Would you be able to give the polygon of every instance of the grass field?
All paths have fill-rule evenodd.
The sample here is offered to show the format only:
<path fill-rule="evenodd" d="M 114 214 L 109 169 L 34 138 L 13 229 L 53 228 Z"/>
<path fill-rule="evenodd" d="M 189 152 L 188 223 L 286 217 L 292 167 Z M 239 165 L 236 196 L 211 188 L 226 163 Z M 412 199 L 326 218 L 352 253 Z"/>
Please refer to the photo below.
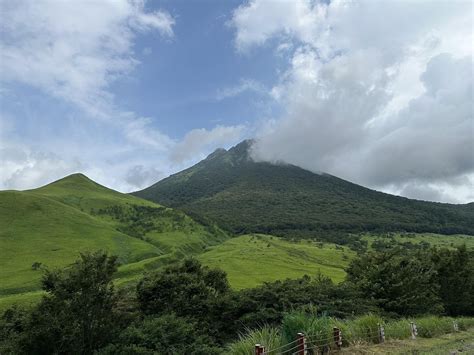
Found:
<path fill-rule="evenodd" d="M 0 191 L 0 306 L 18 302 L 26 304 L 38 299 L 42 267 L 54 268 L 67 266 L 78 258 L 80 252 L 93 251 L 101 249 L 118 256 L 121 264 L 118 283 L 122 283 L 138 277 L 147 269 L 187 255 L 199 253 L 209 246 L 225 240 L 228 236 L 217 228 L 204 227 L 182 213 L 138 198 L 111 190 L 99 185 L 80 174 L 76 174 L 41 188 L 27 191 Z M 137 207 L 148 207 L 146 223 L 147 229 L 143 231 L 143 235 L 136 235 L 140 223 L 127 214 L 136 212 Z M 96 213 L 111 206 L 125 213 L 119 220 L 106 213 Z M 32 263 L 41 263 L 41 267 L 35 270 Z"/>
<path fill-rule="evenodd" d="M 231 286 L 237 289 L 253 287 L 267 281 L 272 281 L 300 277 L 306 274 L 313 275 L 319 272 L 330 277 L 336 282 L 342 281 L 345 276 L 345 268 L 355 253 L 349 249 L 331 244 L 323 244 L 310 241 L 292 242 L 271 236 L 261 235 L 244 235 L 227 241 L 202 254 L 198 258 L 206 265 L 223 269 L 227 273 Z"/>

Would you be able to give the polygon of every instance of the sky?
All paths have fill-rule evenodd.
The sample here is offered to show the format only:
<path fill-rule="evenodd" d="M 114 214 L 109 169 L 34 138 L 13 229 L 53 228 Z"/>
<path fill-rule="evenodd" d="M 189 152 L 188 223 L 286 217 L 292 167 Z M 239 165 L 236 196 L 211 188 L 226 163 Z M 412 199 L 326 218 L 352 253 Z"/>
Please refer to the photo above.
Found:
<path fill-rule="evenodd" d="M 0 189 L 25 189 L 34 188 L 76 172 L 82 172 L 99 183 L 123 192 L 138 190 L 198 162 L 219 147 L 228 148 L 247 138 L 257 139 L 251 151 L 253 160 L 290 163 L 318 173 L 325 172 L 374 189 L 412 198 L 442 202 L 463 203 L 474 201 L 473 6 L 471 1 L 442 0 L 334 1 L 298 0 L 195 0 L 89 0 L 73 1 L 51 0 L 0 0 Z"/>

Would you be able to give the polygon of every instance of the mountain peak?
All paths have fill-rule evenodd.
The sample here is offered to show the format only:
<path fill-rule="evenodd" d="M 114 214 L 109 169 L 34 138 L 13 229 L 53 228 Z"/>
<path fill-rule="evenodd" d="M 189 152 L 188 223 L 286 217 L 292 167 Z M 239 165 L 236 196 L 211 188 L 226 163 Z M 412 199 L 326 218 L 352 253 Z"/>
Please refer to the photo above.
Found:
<path fill-rule="evenodd" d="M 35 190 L 39 191 L 43 191 L 48 190 L 52 188 L 57 189 L 70 189 L 72 188 L 76 190 L 79 189 L 95 190 L 99 188 L 100 189 L 107 189 L 106 187 L 99 184 L 94 181 L 85 175 L 81 173 L 74 173 L 57 180 Z"/>
<path fill-rule="evenodd" d="M 364 231 L 373 230 L 396 231 L 414 231 L 450 233 L 474 233 L 473 212 L 469 207 L 440 204 L 411 200 L 371 190 L 327 174 L 317 174 L 290 164 L 275 164 L 253 161 L 250 156 L 253 140 L 246 140 L 227 150 L 221 149 L 216 151 L 205 160 L 179 173 L 173 175 L 144 190 L 135 192 L 134 195 L 171 207 L 179 208 L 188 213 L 217 222 L 220 226 L 236 234 L 252 232 L 297 236 L 318 234 L 328 230 L 335 231 Z"/>
<path fill-rule="evenodd" d="M 250 150 L 251 146 L 255 143 L 255 139 L 246 139 L 233 147 L 228 151 L 234 154 L 232 155 L 238 155 L 242 157 L 249 157 Z"/>
<path fill-rule="evenodd" d="M 225 155 L 227 152 L 227 150 L 223 148 L 218 148 L 212 153 L 207 156 L 205 160 L 209 160 Z"/>

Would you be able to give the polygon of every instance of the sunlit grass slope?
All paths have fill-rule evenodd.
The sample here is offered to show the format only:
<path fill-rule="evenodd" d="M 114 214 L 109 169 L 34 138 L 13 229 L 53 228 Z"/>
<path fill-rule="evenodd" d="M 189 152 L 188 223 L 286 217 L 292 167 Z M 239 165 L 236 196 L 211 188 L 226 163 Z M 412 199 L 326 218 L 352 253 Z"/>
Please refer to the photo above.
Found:
<path fill-rule="evenodd" d="M 265 235 L 245 235 L 227 241 L 202 254 L 198 258 L 206 265 L 223 269 L 227 274 L 232 287 L 238 289 L 253 287 L 268 281 L 282 280 L 288 278 L 296 278 L 306 275 L 314 275 L 320 272 L 324 275 L 328 276 L 336 282 L 342 281 L 346 275 L 344 269 L 355 255 L 350 249 L 332 244 L 324 244 L 312 241 L 291 242 L 287 240 Z"/>
<path fill-rule="evenodd" d="M 51 198 L 68 205 L 89 213 L 93 208 L 95 210 L 113 205 L 122 205 L 128 203 L 139 205 L 155 206 L 157 205 L 142 199 L 137 199 L 130 195 L 121 193 L 110 189 L 95 182 L 82 174 L 74 174 L 40 188 L 26 191 L 26 192 Z"/>
<path fill-rule="evenodd" d="M 474 249 L 474 237 L 469 235 L 446 235 L 431 233 L 390 233 L 389 237 L 385 234 L 367 234 L 363 236 L 363 239 L 367 241 L 370 247 L 375 241 L 386 240 L 392 240 L 387 238 L 392 238 L 397 243 L 410 243 L 417 244 L 426 243 L 431 246 L 451 248 L 458 247 L 465 244 L 468 249 Z"/>
<path fill-rule="evenodd" d="M 4 297 L 6 303 L 13 302 L 16 294 L 19 301 L 37 297 L 42 271 L 33 269 L 33 263 L 38 263 L 49 268 L 64 267 L 76 260 L 80 252 L 102 249 L 118 256 L 121 264 L 119 277 L 126 276 L 122 281 L 139 277 L 145 269 L 159 266 L 178 258 L 202 252 L 205 248 L 226 239 L 227 235 L 215 227 L 203 226 L 195 222 L 183 213 L 128 195 L 111 190 L 92 181 L 83 175 L 75 174 L 41 188 L 27 191 L 0 191 L 0 306 Z"/>

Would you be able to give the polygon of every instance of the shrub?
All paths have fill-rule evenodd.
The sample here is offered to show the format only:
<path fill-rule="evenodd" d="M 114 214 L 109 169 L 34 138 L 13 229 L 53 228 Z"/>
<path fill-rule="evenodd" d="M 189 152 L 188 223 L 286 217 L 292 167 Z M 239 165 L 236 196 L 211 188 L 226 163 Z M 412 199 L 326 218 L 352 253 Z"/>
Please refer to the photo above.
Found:
<path fill-rule="evenodd" d="M 177 354 L 195 354 L 210 355 L 219 353 L 219 349 L 213 345 L 212 340 L 205 334 L 199 328 L 195 323 L 185 318 L 179 318 L 172 314 L 159 317 L 149 317 L 126 328 L 120 335 L 119 341 L 102 349 L 99 354 Z"/>

